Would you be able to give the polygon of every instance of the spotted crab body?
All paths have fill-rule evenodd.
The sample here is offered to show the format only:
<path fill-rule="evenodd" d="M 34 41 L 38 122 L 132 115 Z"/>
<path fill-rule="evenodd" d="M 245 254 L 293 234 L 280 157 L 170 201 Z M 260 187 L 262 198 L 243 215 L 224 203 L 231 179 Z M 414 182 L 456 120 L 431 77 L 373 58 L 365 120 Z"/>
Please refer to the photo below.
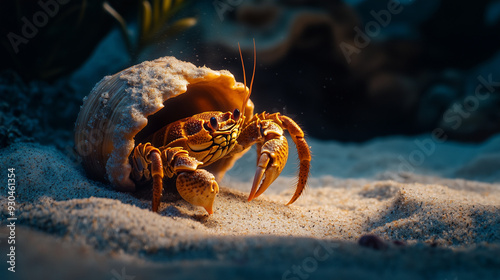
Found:
<path fill-rule="evenodd" d="M 171 146 L 178 146 L 190 151 L 190 155 L 203 163 L 202 166 L 206 166 L 214 162 L 227 155 L 235 146 L 244 118 L 243 116 L 240 121 L 228 122 L 233 118 L 233 114 L 229 112 L 223 113 L 215 112 L 206 112 L 177 121 L 165 127 L 153 134 L 150 140 L 151 144 L 156 147 Z M 216 130 L 215 136 L 208 133 L 213 129 L 209 126 L 211 118 L 215 119 L 217 124 L 226 124 Z M 238 118 L 240 117 L 238 112 Z"/>

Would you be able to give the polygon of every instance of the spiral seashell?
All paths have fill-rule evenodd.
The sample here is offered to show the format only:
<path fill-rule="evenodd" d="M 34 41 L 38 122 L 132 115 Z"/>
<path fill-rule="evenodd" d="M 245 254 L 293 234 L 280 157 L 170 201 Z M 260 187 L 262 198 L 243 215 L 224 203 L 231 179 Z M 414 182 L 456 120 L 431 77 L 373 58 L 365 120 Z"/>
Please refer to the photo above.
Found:
<path fill-rule="evenodd" d="M 206 111 L 232 111 L 236 108 L 242 108 L 249 90 L 242 83 L 236 82 L 233 75 L 225 70 L 217 71 L 204 67 L 197 67 L 191 63 L 180 61 L 173 57 L 165 57 L 144 62 L 102 79 L 85 99 L 76 122 L 75 135 L 76 150 L 82 159 L 82 165 L 90 178 L 111 183 L 120 191 L 135 191 L 135 184 L 130 178 L 131 168 L 129 156 L 136 145 L 164 126 L 174 121 Z M 253 104 L 249 99 L 244 114 L 249 118 L 253 113 Z M 226 170 L 218 170 L 223 174 Z"/>

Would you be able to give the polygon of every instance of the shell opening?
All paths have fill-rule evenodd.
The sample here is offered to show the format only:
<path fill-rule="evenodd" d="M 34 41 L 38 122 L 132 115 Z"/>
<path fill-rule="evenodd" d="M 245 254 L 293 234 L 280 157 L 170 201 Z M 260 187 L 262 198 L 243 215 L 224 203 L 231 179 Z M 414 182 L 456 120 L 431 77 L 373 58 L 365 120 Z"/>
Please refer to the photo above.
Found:
<path fill-rule="evenodd" d="M 147 117 L 148 123 L 135 137 L 135 145 L 147 140 L 153 133 L 170 123 L 196 114 L 208 111 L 232 111 L 236 108 L 240 107 L 245 94 L 237 94 L 237 92 L 230 92 L 223 86 L 216 83 L 202 82 L 201 83 L 189 84 L 185 93 L 170 98 L 164 102 L 164 108 L 153 114 Z"/>
<path fill-rule="evenodd" d="M 135 190 L 135 185 L 129 177 L 131 169 L 128 157 L 137 143 L 142 142 L 155 132 L 171 122 L 206 111 L 232 111 L 243 106 L 248 90 L 244 85 L 235 81 L 233 75 L 225 70 L 217 71 L 204 67 L 197 67 L 190 63 L 180 61 L 172 57 L 165 57 L 152 61 L 146 61 L 103 79 L 95 86 L 82 105 L 75 127 L 75 147 L 82 159 L 82 164 L 89 177 L 96 180 L 109 181 L 119 190 L 130 191 Z M 253 104 L 249 99 L 246 106 L 245 116 L 249 117 L 253 112 Z"/>

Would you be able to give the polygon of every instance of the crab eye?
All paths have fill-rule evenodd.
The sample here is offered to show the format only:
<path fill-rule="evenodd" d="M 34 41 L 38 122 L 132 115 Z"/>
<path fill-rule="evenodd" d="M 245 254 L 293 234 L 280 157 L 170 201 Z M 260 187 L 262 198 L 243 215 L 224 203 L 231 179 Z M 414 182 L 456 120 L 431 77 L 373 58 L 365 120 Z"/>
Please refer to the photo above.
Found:
<path fill-rule="evenodd" d="M 239 109 L 236 108 L 233 113 L 233 118 L 236 122 L 238 120 L 240 116 L 240 112 Z"/>
<path fill-rule="evenodd" d="M 218 122 L 216 118 L 215 117 L 211 117 L 210 120 L 210 125 L 212 129 L 217 130 L 218 128 Z"/>

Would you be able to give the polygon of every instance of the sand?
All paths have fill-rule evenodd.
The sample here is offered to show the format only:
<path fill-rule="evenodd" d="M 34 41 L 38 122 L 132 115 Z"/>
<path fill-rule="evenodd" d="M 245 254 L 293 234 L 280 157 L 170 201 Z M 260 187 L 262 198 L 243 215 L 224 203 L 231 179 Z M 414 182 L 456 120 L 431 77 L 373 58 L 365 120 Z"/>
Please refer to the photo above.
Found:
<path fill-rule="evenodd" d="M 289 207 L 284 205 L 292 195 L 296 162 L 293 152 L 282 176 L 260 197 L 251 202 L 246 201 L 254 171 L 255 153 L 251 151 L 235 165 L 220 184 L 221 191 L 216 199 L 215 214 L 208 216 L 204 209 L 190 205 L 174 194 L 167 194 L 157 214 L 150 211 L 150 195 L 147 190 L 133 194 L 114 191 L 110 185 L 88 179 L 79 165 L 55 148 L 33 144 L 19 143 L 0 151 L 0 170 L 16 167 L 16 274 L 8 272 L 6 262 L 8 229 L 5 225 L 8 217 L 6 191 L 0 196 L 2 224 L 0 231 L 1 275 L 23 279 L 39 278 L 46 279 L 169 279 L 254 279 L 258 277 L 268 279 L 500 279 L 500 135 L 480 144 L 442 143 L 430 142 L 428 135 L 415 138 L 394 137 L 378 139 L 362 144 L 347 144 L 309 140 L 313 153 L 312 169 L 308 189 L 298 201 Z M 360 246 L 357 241 L 366 234 L 381 237 L 372 247 Z"/>

